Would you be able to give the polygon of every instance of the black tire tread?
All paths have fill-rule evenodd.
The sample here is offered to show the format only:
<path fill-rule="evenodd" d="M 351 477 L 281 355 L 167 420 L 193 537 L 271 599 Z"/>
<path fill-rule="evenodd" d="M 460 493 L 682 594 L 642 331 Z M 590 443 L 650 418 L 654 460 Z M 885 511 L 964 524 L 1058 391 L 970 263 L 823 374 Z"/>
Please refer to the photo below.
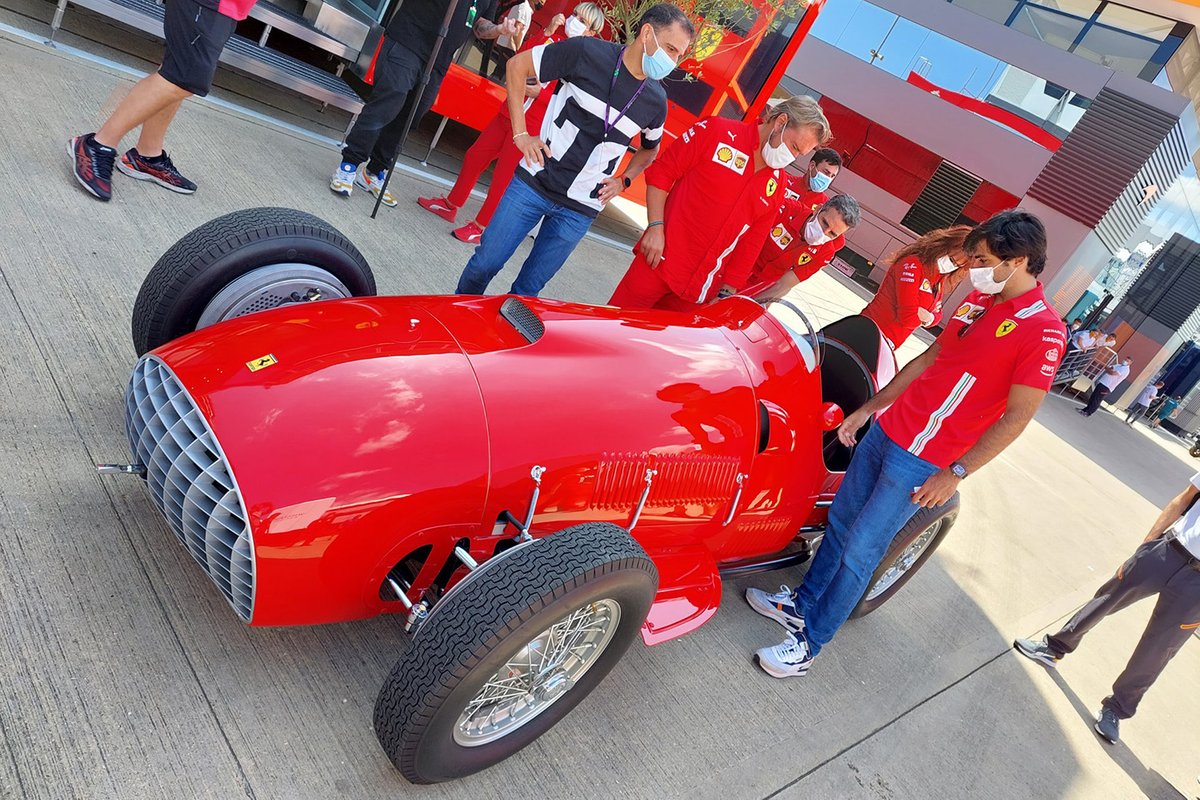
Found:
<path fill-rule="evenodd" d="M 420 737 L 404 734 L 423 727 L 473 666 L 529 618 L 568 592 L 585 584 L 590 578 L 622 570 L 642 570 L 652 575 L 657 586 L 657 567 L 625 530 L 607 523 L 587 523 L 555 533 L 508 556 L 503 568 L 481 576 L 462 592 L 446 599 L 453 607 L 440 604 L 418 632 L 410 648 L 400 657 L 382 686 L 374 712 L 374 728 L 384 750 L 404 776 L 414 783 L 427 782 L 416 771 L 415 757 Z"/>
<path fill-rule="evenodd" d="M 278 207 L 259 207 L 235 211 L 202 224 L 181 238 L 160 257 L 143 282 L 133 306 L 131 333 L 136 351 L 140 355 L 154 347 L 154 332 L 163 328 L 180 293 L 213 261 L 237 249 L 265 239 L 286 236 L 318 239 L 344 250 L 360 264 L 370 290 L 364 294 L 376 294 L 376 284 L 366 260 L 349 239 L 327 222 L 314 215 L 294 209 Z"/>

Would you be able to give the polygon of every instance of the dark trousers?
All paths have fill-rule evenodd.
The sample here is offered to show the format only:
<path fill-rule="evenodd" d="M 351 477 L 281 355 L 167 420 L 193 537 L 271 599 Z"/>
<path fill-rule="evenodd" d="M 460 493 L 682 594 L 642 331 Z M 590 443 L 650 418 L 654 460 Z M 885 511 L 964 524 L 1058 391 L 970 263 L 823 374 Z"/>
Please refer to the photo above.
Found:
<path fill-rule="evenodd" d="M 342 161 L 358 165 L 367 160 L 367 170 L 375 174 L 389 168 L 396 158 L 404 125 L 413 103 L 419 103 L 412 123 L 415 127 L 432 106 L 446 72 L 435 70 L 422 97 L 420 90 L 420 81 L 425 65 L 421 58 L 411 50 L 390 38 L 385 37 L 376 62 L 373 87 L 365 105 L 348 136 L 342 152 Z"/>
<path fill-rule="evenodd" d="M 1096 412 L 1099 408 L 1101 403 L 1107 395 L 1111 393 L 1110 389 L 1101 383 L 1097 383 L 1086 405 L 1082 411 L 1086 416 L 1090 416 Z"/>
<path fill-rule="evenodd" d="M 1164 537 L 1142 545 L 1097 592 L 1095 596 L 1058 632 L 1046 638 L 1050 648 L 1058 657 L 1073 652 L 1085 634 L 1109 614 L 1119 611 L 1139 600 L 1157 594 L 1158 599 L 1149 623 L 1122 673 L 1118 677 L 1103 705 L 1123 719 L 1134 715 L 1141 699 L 1168 663 L 1200 625 L 1200 569 L 1182 553 L 1182 546 Z"/>

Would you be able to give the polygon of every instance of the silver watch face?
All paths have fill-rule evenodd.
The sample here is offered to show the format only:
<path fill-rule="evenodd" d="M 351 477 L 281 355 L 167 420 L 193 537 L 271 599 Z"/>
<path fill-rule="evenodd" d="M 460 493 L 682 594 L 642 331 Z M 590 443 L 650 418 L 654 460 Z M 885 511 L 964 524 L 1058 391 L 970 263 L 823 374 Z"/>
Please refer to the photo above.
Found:
<path fill-rule="evenodd" d="M 967 474 L 967 470 L 961 464 L 955 463 L 951 465 L 951 470 L 957 477 L 961 478 L 965 478 Z"/>

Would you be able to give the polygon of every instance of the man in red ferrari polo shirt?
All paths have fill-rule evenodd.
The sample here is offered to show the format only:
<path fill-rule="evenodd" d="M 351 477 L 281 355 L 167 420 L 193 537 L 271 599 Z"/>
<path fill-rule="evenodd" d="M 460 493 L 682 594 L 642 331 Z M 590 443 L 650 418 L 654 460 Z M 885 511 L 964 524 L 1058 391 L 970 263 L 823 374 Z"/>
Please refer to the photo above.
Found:
<path fill-rule="evenodd" d="M 635 248 L 635 258 L 608 303 L 620 307 L 688 310 L 742 288 L 783 201 L 788 179 L 784 169 L 796 158 L 829 138 L 829 125 L 816 102 L 807 96 L 795 96 L 774 106 L 761 126 L 714 116 L 698 122 L 677 140 L 646 170 L 648 226 Z"/>
<path fill-rule="evenodd" d="M 803 676 L 821 648 L 829 642 L 862 597 L 893 537 L 920 508 L 940 506 L 952 497 L 960 482 L 989 462 L 1015 440 L 1035 414 L 1049 388 L 1065 346 L 1065 327 L 1045 299 L 1038 276 L 1045 266 L 1046 236 L 1042 222 L 1026 211 L 1003 211 L 970 232 L 964 245 L 973 265 L 969 276 L 976 290 L 966 297 L 937 341 L 860 409 L 847 416 L 838 434 L 844 444 L 853 446 L 857 430 L 878 410 L 886 409 L 858 446 L 830 510 L 828 529 L 800 588 L 771 594 L 751 587 L 746 598 L 754 609 L 788 627 L 789 634 L 782 644 L 757 650 L 759 666 L 774 677 Z"/>
<path fill-rule="evenodd" d="M 845 233 L 860 222 L 861 212 L 857 201 L 847 194 L 834 196 L 811 212 L 789 200 L 763 246 L 747 285 L 768 287 L 756 296 L 761 301 L 777 300 L 801 282 L 809 278 L 831 262 L 836 253 L 845 246 Z"/>

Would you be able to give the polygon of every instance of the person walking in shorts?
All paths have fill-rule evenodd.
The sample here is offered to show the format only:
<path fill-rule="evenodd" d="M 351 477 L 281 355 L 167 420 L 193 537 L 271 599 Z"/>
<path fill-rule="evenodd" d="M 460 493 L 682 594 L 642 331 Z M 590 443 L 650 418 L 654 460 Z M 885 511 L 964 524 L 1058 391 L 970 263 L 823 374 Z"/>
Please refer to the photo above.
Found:
<path fill-rule="evenodd" d="M 151 182 L 180 194 L 193 194 L 198 186 L 181 174 L 163 147 L 166 133 L 182 102 L 191 95 L 206 96 L 210 89 L 220 54 L 238 22 L 246 18 L 256 0 L 167 0 L 164 21 L 165 52 L 160 68 L 137 83 L 112 114 L 96 132 L 76 136 L 68 143 L 68 153 L 72 159 L 75 178 L 86 191 L 104 202 L 112 198 L 112 167 L 137 180 Z M 118 158 L 118 148 L 123 137 L 140 126 L 138 142 Z"/>
<path fill-rule="evenodd" d="M 1139 548 L 1060 630 L 1039 640 L 1016 639 L 1013 646 L 1023 655 L 1047 667 L 1055 668 L 1059 660 L 1076 650 L 1085 635 L 1104 618 L 1150 596 L 1158 597 L 1153 613 L 1126 666 L 1113 685 L 1111 694 L 1103 700 L 1094 728 L 1110 744 L 1118 742 L 1120 721 L 1132 717 L 1146 691 L 1152 686 L 1165 667 L 1200 626 L 1200 506 L 1195 503 L 1200 494 L 1200 472 L 1192 477 L 1188 487 L 1165 507 Z"/>

